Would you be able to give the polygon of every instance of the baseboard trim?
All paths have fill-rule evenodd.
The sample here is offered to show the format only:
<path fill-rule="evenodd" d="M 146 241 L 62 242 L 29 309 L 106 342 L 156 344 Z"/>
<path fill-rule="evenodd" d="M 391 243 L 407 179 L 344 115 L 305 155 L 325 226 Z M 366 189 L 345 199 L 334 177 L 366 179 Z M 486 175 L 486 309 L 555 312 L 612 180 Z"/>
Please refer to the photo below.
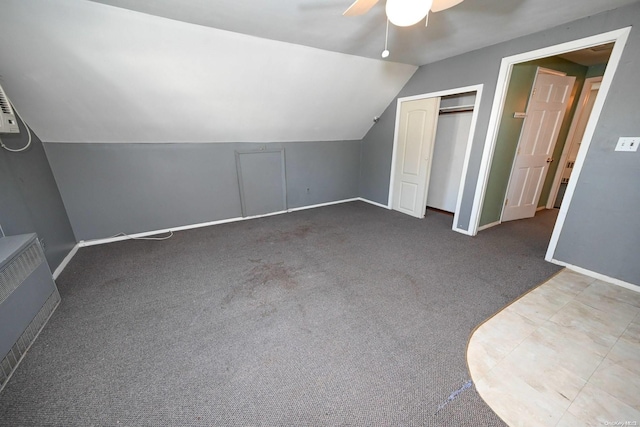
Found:
<path fill-rule="evenodd" d="M 478 227 L 478 231 L 486 230 L 487 229 L 498 225 L 501 224 L 501 221 L 497 221 L 492 223 L 491 223 L 483 225 L 483 226 Z"/>
<path fill-rule="evenodd" d="M 193 229 L 234 222 L 265 217 L 287 213 L 287 211 L 280 211 L 263 215 L 244 217 L 237 217 L 220 220 L 175 227 L 163 229 L 154 230 L 146 232 L 134 233 L 123 236 L 115 236 L 101 239 L 83 240 L 79 242 L 80 247 L 86 247 L 117 242 L 127 240 L 134 240 L 137 238 L 143 238 L 153 236 L 160 234 Z"/>
<path fill-rule="evenodd" d="M 382 204 L 377 202 L 371 201 L 371 200 L 360 197 L 354 200 L 356 200 L 360 201 L 379 207 L 386 209 L 391 210 L 391 207 L 387 205 Z"/>
<path fill-rule="evenodd" d="M 462 229 L 454 226 L 452 229 L 452 230 L 460 233 L 465 235 L 473 237 L 474 235 L 468 230 Z"/>
<path fill-rule="evenodd" d="M 55 281 L 58 277 L 64 270 L 69 263 L 73 258 L 77 252 L 80 246 L 80 244 L 76 244 L 59 265 L 54 271 L 52 275 Z"/>
<path fill-rule="evenodd" d="M 339 204 L 356 201 L 361 200 L 358 198 L 349 198 L 351 199 L 346 199 L 318 204 L 288 209 L 288 212 L 294 212 L 304 210 L 317 208 L 327 206 Z"/>
<path fill-rule="evenodd" d="M 640 293 L 640 286 L 618 279 L 577 266 L 561 261 L 552 258 L 549 262 L 554 264 L 563 266 L 569 269 L 574 271 L 599 280 L 605 281 L 618 286 Z"/>
<path fill-rule="evenodd" d="M 236 217 L 225 219 L 201 223 L 156 230 L 145 232 L 129 234 L 125 236 L 115 236 L 99 239 L 85 240 L 81 240 L 77 246 L 82 247 L 86 247 L 133 239 L 154 236 L 160 234 L 193 229 L 229 223 L 249 220 L 284 214 L 297 211 L 350 202 L 359 200 L 357 197 L 351 199 L 347 199 L 319 204 L 300 207 L 266 214 L 244 217 Z"/>

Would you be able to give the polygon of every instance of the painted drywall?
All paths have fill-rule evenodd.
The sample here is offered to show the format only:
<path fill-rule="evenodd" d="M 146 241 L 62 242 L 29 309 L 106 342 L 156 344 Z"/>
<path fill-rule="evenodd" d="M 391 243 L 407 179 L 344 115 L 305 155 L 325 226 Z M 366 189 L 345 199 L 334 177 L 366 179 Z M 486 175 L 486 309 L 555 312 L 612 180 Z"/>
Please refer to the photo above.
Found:
<path fill-rule="evenodd" d="M 603 274 L 633 283 L 640 283 L 640 264 L 635 261 L 635 253 L 629 249 L 640 246 L 640 228 L 631 226 L 624 218 L 640 210 L 640 193 L 636 190 L 640 171 L 640 153 L 624 154 L 612 152 L 619 136 L 640 135 L 640 124 L 631 113 L 640 102 L 640 88 L 637 84 L 637 71 L 640 67 L 640 39 L 637 28 L 640 24 L 640 3 L 635 4 L 576 21 L 538 33 L 451 58 L 421 67 L 401 91 L 399 97 L 421 94 L 484 83 L 483 93 L 457 227 L 468 230 L 478 177 L 501 58 L 634 25 L 601 117 L 567 217 L 567 221 L 555 253 L 555 258 Z M 396 104 L 395 99 L 362 141 L 361 151 L 360 196 L 379 203 L 387 204 L 392 151 Z"/>
<path fill-rule="evenodd" d="M 491 166 L 487 188 L 479 225 L 481 226 L 499 221 L 521 132 L 524 120 L 512 117 L 515 112 L 526 112 L 531 90 L 534 83 L 538 67 L 543 67 L 554 70 L 564 72 L 569 76 L 575 76 L 576 80 L 572 92 L 569 105 L 560 129 L 552 157 L 557 161 L 550 163 L 538 206 L 545 206 L 547 201 L 560 158 L 570 127 L 587 71 L 587 67 L 557 57 L 553 57 L 514 65 L 498 132 L 494 157 Z"/>
<path fill-rule="evenodd" d="M 35 233 L 45 242 L 45 255 L 51 270 L 55 270 L 75 245 L 76 241 L 59 192 L 40 140 L 37 135 L 32 133 L 32 144 L 26 151 L 19 153 L 12 153 L 0 148 L 0 224 L 6 235 L 13 235 Z M 10 148 L 19 148 L 24 146 L 28 139 L 25 129 L 20 122 L 21 134 L 1 134 L 0 138 Z"/>
<path fill-rule="evenodd" d="M 600 64 L 589 66 L 585 78 L 599 77 L 604 75 L 604 73 L 606 69 L 607 64 L 605 62 L 604 64 Z"/>
<path fill-rule="evenodd" d="M 4 0 L 0 12 L 0 81 L 28 122 L 45 142 L 124 142 L 128 143 L 329 141 L 361 139 L 390 101 L 416 70 L 415 66 L 354 56 L 254 37 L 168 19 L 87 1 L 69 0 Z"/>
<path fill-rule="evenodd" d="M 45 148 L 61 192 L 76 237 L 79 241 L 110 237 L 122 232 L 130 234 L 202 223 L 242 216 L 238 178 L 236 171 L 235 151 L 284 149 L 288 207 L 293 208 L 358 197 L 358 185 L 359 141 L 322 141 L 310 142 L 257 144 L 243 143 L 209 144 L 196 143 L 164 144 L 106 144 L 46 143 Z M 243 180 L 260 179 L 252 170 L 243 171 Z"/>
<path fill-rule="evenodd" d="M 629 217 L 640 211 L 640 192 L 637 187 L 640 180 L 640 152 L 628 153 L 615 152 L 614 148 L 620 136 L 640 136 L 640 123 L 633 112 L 640 103 L 640 91 L 637 71 L 640 67 L 640 7 L 628 12 L 635 14 L 636 21 L 604 106 L 573 196 L 554 256 L 556 259 L 640 286 L 640 264 L 637 259 L 637 250 L 640 246 L 640 227 L 629 221 Z"/>

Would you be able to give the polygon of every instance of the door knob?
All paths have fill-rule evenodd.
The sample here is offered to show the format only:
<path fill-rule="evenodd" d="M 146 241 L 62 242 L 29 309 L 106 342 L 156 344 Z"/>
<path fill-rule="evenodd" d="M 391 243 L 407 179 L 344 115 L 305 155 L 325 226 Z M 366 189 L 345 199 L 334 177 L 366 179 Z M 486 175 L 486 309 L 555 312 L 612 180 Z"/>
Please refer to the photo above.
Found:
<path fill-rule="evenodd" d="M 549 158 L 545 161 L 548 163 L 551 163 L 553 160 L 553 158 Z"/>

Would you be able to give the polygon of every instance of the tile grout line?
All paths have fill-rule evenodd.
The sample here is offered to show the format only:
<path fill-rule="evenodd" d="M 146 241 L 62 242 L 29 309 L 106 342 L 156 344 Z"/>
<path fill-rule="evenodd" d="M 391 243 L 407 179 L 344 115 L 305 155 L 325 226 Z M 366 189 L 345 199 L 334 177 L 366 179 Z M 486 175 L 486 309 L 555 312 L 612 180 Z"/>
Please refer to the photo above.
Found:
<path fill-rule="evenodd" d="M 639 313 L 630 321 L 622 332 L 617 338 L 613 344 L 607 351 L 593 371 L 585 381 L 584 385 L 580 389 L 560 418 L 556 426 L 558 425 L 566 413 L 568 412 L 572 415 L 574 415 L 568 411 L 575 401 L 582 392 L 586 386 L 590 384 L 590 381 L 594 374 L 602 364 L 608 357 L 612 350 L 619 341 L 622 336 L 629 328 L 633 322 L 640 314 Z M 622 404 L 626 405 L 626 403 L 621 401 L 617 398 L 606 391 L 595 385 L 591 383 L 591 386 L 595 387 L 602 392 L 606 394 L 613 399 L 617 400 Z M 591 306 L 580 301 L 576 301 L 574 296 L 574 300 L 576 303 L 580 303 L 597 310 L 601 310 Z M 576 297 L 582 293 L 591 286 L 591 284 L 582 291 L 577 294 L 576 293 Z M 592 284 L 596 282 L 594 281 Z"/>
<path fill-rule="evenodd" d="M 494 370 L 500 366 L 502 362 L 515 351 L 528 339 L 541 328 L 567 304 L 572 301 L 569 300 L 555 311 L 555 312 L 539 324 L 537 324 L 533 330 L 518 342 L 516 346 L 510 350 L 507 354 L 500 358 L 492 368 L 488 370 L 484 376 L 481 379 L 488 377 Z M 497 314 L 502 313 L 518 301 L 521 300 L 538 289 L 542 288 L 550 282 L 556 275 L 554 275 L 545 282 L 525 294 L 505 307 L 499 312 L 481 326 L 488 324 L 490 320 L 493 320 Z M 514 310 L 513 313 L 526 320 L 537 323 L 537 322 L 525 316 Z M 548 286 L 556 291 L 557 289 Z"/>
<path fill-rule="evenodd" d="M 575 401 L 582 392 L 584 388 L 589 382 L 590 379 L 593 374 L 598 368 L 602 363 L 606 357 L 606 355 L 602 357 L 602 358 L 591 374 L 588 379 L 586 379 L 584 384 L 580 387 L 579 391 L 575 395 L 575 397 L 571 400 L 569 404 L 561 416 L 556 424 L 556 427 L 560 423 L 566 414 L 569 413 L 573 415 L 569 410 Z M 574 297 L 572 301 L 577 303 L 581 302 L 576 300 L 576 297 L 582 293 L 591 286 L 593 282 L 590 284 L 581 291 L 577 293 Z M 610 351 L 613 346 L 607 351 L 607 356 Z"/>
<path fill-rule="evenodd" d="M 504 356 L 494 360 L 496 361 L 495 365 L 477 380 L 481 381 L 489 377 L 499 368 L 504 364 L 505 360 L 527 340 L 531 338 L 536 332 L 540 333 L 541 329 L 550 323 L 555 323 L 550 320 L 565 308 L 569 304 L 573 302 L 580 305 L 603 312 L 607 312 L 586 302 L 579 301 L 578 298 L 582 295 L 587 295 L 586 291 L 591 288 L 597 279 L 584 283 L 585 287 L 572 295 L 551 285 L 550 282 L 566 270 L 561 270 L 549 279 L 510 303 L 497 312 L 489 319 L 482 324 L 473 331 L 472 335 L 482 326 L 489 324 L 492 319 L 509 308 L 518 301 L 522 300 L 529 294 L 548 285 L 546 287 L 570 297 L 570 298 L 549 316 L 538 324 L 538 320 L 533 320 L 517 311 L 513 309 L 512 313 L 516 314 L 521 318 L 527 321 L 534 322 L 535 327 L 531 332 L 527 334 L 508 352 Z M 587 385 L 594 387 L 614 400 L 626 406 L 631 406 L 611 394 L 590 382 L 594 374 L 595 374 L 626 332 L 636 320 L 640 319 L 640 313 L 637 313 L 626 325 L 622 332 L 618 334 L 614 342 L 606 351 L 588 377 L 584 379 L 584 383 L 578 390 L 574 398 L 570 400 L 566 408 L 560 415 L 557 422 L 553 425 L 557 426 L 566 415 L 568 413 L 575 417 L 569 410 L 576 400 L 583 392 Z M 640 307 L 616 299 L 607 297 L 604 297 L 612 300 L 613 303 L 621 303 L 636 309 Z M 566 277 L 567 281 L 573 283 L 579 282 Z"/>
<path fill-rule="evenodd" d="M 468 357 L 471 341 L 475 333 L 481 328 L 486 325 L 498 315 L 504 311 L 516 302 L 522 299 L 527 295 L 533 292 L 534 290 L 539 288 L 558 276 L 562 273 L 570 270 L 565 267 L 560 270 L 545 280 L 523 294 L 514 300 L 505 305 L 486 319 L 472 330 L 467 341 L 467 346 L 465 350 L 465 357 L 467 366 L 467 370 L 475 384 L 475 379 L 471 375 L 471 371 L 469 366 Z M 493 367 L 486 372 L 485 376 L 491 372 L 497 365 L 497 363 Z M 498 361 L 501 361 L 505 358 L 502 358 Z"/>

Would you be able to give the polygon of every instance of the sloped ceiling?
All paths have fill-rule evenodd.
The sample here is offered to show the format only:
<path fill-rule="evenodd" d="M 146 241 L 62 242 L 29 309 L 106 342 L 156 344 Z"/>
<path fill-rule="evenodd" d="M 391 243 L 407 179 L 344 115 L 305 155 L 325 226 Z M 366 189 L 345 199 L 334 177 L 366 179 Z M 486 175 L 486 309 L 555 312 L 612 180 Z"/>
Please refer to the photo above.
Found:
<path fill-rule="evenodd" d="M 112 0 L 1 0 L 0 13 L 0 83 L 31 128 L 46 142 L 257 142 L 345 140 L 360 140 L 417 69 L 415 64 L 425 64 L 633 2 L 638 0 L 467 0 L 452 9 L 431 15 L 428 27 L 391 28 L 389 61 L 378 58 L 384 44 L 384 4 L 383 0 L 367 15 L 353 19 L 340 16 L 351 0 Z"/>
<path fill-rule="evenodd" d="M 382 61 L 265 39 L 168 19 L 87 1 L 75 0 L 8 0 L 2 2 L 0 20 L 0 83 L 25 120 L 44 142 L 253 142 L 346 140 L 361 139 L 373 123 L 373 117 L 380 114 L 416 70 L 415 66 Z"/>
<path fill-rule="evenodd" d="M 379 59 L 385 40 L 385 0 L 381 0 L 366 15 L 355 17 L 342 17 L 342 12 L 355 0 L 117 0 L 92 0 L 102 3 L 201 25 L 338 52 Z M 389 36 L 390 60 L 407 64 L 422 65 L 536 32 L 638 1 L 636 0 L 467 0 L 448 10 L 431 14 L 427 28 L 423 23 L 407 28 L 391 27 Z"/>

